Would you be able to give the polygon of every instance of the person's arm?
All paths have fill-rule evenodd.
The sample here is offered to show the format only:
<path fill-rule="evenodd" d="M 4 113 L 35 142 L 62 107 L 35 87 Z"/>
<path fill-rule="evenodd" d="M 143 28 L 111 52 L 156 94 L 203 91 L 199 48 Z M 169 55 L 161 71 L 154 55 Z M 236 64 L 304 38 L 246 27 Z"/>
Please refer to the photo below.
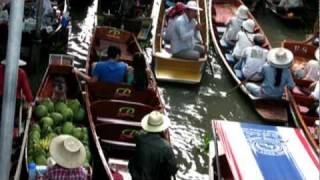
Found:
<path fill-rule="evenodd" d="M 294 86 L 296 86 L 291 73 L 289 69 L 288 68 L 288 73 L 287 86 L 290 90 L 294 90 L 292 89 L 296 87 Z"/>
<path fill-rule="evenodd" d="M 181 22 L 181 19 L 177 19 L 175 22 L 175 26 L 174 27 L 177 32 L 177 33 L 181 40 L 185 41 L 189 41 L 189 40 L 191 41 L 195 33 L 195 29 L 185 29 L 183 22 Z"/>
<path fill-rule="evenodd" d="M 77 76 L 83 79 L 87 82 L 97 82 L 97 78 L 96 77 L 92 77 L 86 74 L 75 68 L 74 67 L 73 71 Z"/>
<path fill-rule="evenodd" d="M 33 100 L 32 92 L 30 86 L 27 75 L 23 69 L 19 69 L 19 75 L 21 79 L 20 83 L 22 83 L 21 85 L 23 92 L 23 93 L 25 96 L 28 103 L 31 104 Z"/>

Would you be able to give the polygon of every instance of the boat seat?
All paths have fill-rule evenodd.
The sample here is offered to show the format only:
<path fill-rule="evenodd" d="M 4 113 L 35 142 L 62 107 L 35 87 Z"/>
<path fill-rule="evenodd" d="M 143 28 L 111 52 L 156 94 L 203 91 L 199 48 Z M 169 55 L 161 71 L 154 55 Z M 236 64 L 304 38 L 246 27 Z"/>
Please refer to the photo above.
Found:
<path fill-rule="evenodd" d="M 116 119 L 101 117 L 97 117 L 96 122 L 100 124 L 100 123 L 102 124 L 103 123 L 118 124 L 126 125 L 135 126 L 140 126 L 140 122 L 128 121 L 129 120 Z"/>

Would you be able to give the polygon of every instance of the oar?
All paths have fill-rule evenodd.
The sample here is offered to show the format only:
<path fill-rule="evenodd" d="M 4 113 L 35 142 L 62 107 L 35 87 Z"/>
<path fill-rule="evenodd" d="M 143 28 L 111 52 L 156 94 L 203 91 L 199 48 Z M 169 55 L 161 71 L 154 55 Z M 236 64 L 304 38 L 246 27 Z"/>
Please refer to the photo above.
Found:
<path fill-rule="evenodd" d="M 221 96 L 222 97 L 226 97 L 232 93 L 245 83 L 251 79 L 252 77 L 258 73 L 258 71 L 254 73 L 248 77 L 236 86 L 232 88 L 226 92 L 220 92 Z"/>

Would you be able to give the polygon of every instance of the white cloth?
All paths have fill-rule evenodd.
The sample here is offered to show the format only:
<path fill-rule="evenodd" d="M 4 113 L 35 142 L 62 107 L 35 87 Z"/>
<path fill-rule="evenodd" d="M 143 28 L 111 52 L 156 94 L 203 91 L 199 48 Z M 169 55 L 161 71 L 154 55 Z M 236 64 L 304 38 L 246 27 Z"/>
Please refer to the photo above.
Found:
<path fill-rule="evenodd" d="M 181 15 L 175 20 L 174 27 L 174 29 L 172 35 L 171 43 L 172 51 L 173 54 L 177 53 L 183 50 L 194 49 L 196 43 L 198 42 L 202 42 L 200 31 L 195 31 L 196 22 L 194 19 L 190 21 L 186 14 L 185 13 Z"/>
<path fill-rule="evenodd" d="M 319 100 L 320 98 L 320 81 L 318 81 L 314 90 L 311 94 L 316 100 Z"/>
<path fill-rule="evenodd" d="M 175 20 L 180 16 L 177 16 L 173 18 L 169 18 L 169 20 L 168 20 L 166 29 L 164 33 L 164 37 L 163 35 L 164 40 L 169 41 L 172 39 L 172 35 L 174 30 Z"/>
<path fill-rule="evenodd" d="M 294 8 L 303 6 L 303 4 L 302 0 L 281 0 L 278 6 L 280 7 L 287 8 Z"/>
<path fill-rule="evenodd" d="M 243 20 L 244 19 L 241 19 L 237 17 L 232 17 L 234 18 L 231 18 L 227 25 L 228 26 L 226 31 L 224 33 L 222 37 L 222 40 L 226 42 L 235 41 L 236 41 L 236 37 L 238 32 L 240 31 Z"/>
<path fill-rule="evenodd" d="M 305 77 L 302 79 L 314 81 L 320 80 L 319 79 L 320 74 L 319 69 L 319 65 L 317 60 L 311 60 L 305 65 L 304 69 Z"/>
<path fill-rule="evenodd" d="M 256 45 L 252 47 L 248 47 L 243 50 L 242 57 L 245 61 L 245 62 L 242 67 L 242 72 L 245 78 L 247 78 L 251 76 L 253 74 L 260 70 L 262 66 L 263 66 L 267 59 L 268 50 Z M 252 77 L 251 80 L 257 81 L 262 79 L 258 72 L 257 74 Z"/>
<path fill-rule="evenodd" d="M 254 45 L 253 39 L 255 34 L 242 31 L 239 31 L 237 35 L 237 41 L 234 48 L 232 55 L 238 59 L 240 59 L 243 51 L 246 48 Z"/>

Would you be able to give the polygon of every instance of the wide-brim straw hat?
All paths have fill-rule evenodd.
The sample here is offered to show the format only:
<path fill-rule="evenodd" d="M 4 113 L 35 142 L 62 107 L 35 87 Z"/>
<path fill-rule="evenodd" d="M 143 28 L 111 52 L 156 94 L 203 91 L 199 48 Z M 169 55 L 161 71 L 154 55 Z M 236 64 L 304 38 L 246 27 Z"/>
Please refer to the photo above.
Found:
<path fill-rule="evenodd" d="M 249 19 L 245 21 L 242 23 L 243 30 L 244 28 L 246 31 L 251 33 L 254 32 L 255 24 L 255 22 L 251 19 Z"/>
<path fill-rule="evenodd" d="M 27 63 L 23 60 L 19 59 L 18 64 L 20 66 L 25 66 Z M 6 59 L 5 59 L 1 61 L 1 64 L 5 65 L 6 63 Z"/>
<path fill-rule="evenodd" d="M 319 61 L 319 55 L 320 51 L 319 53 L 319 47 L 318 47 L 315 52 L 315 54 L 314 54 L 316 59 Z"/>
<path fill-rule="evenodd" d="M 50 155 L 58 165 L 62 166 L 62 167 L 71 169 L 81 167 L 85 159 L 86 155 L 85 147 L 83 145 L 79 140 L 72 136 L 68 135 L 60 135 L 52 139 L 49 149 Z"/>
<path fill-rule="evenodd" d="M 188 1 L 188 2 L 185 6 L 186 9 L 196 10 L 197 12 L 197 10 L 202 11 L 202 8 L 199 8 L 196 2 L 197 1 Z"/>
<path fill-rule="evenodd" d="M 285 48 L 274 48 L 270 50 L 267 57 L 269 63 L 273 66 L 277 68 L 286 68 L 290 66 L 292 64 L 293 60 L 294 57 L 292 52 L 289 50 Z"/>
<path fill-rule="evenodd" d="M 144 116 L 141 122 L 141 125 L 144 130 L 148 132 L 161 132 L 167 129 L 170 125 L 170 120 L 168 117 L 161 113 L 157 111 L 152 111 L 152 112 Z"/>

